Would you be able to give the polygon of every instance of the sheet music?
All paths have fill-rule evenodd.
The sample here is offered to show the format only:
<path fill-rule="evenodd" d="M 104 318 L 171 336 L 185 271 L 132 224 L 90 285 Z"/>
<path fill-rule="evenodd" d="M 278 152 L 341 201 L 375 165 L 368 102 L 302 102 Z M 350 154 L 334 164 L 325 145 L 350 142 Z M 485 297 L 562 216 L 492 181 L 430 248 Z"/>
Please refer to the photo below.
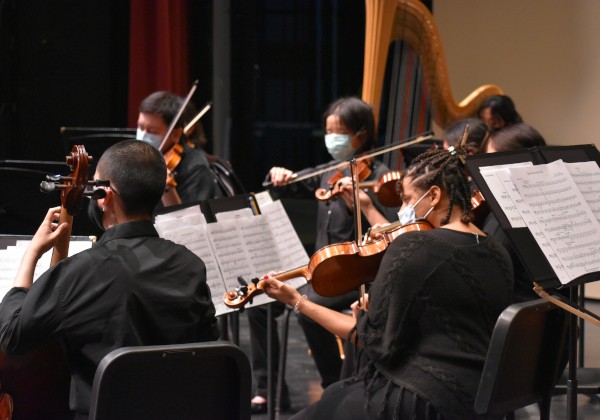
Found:
<path fill-rule="evenodd" d="M 0 296 L 2 299 L 12 287 L 16 275 L 23 256 L 31 240 L 27 240 L 19 239 L 15 241 L 15 245 L 7 246 L 7 249 L 0 249 Z M 34 270 L 34 282 L 50 267 L 52 254 L 52 249 L 42 255 L 38 261 Z M 91 248 L 96 238 L 89 238 L 89 240 L 71 240 L 69 244 L 69 249 L 68 256 L 74 255 L 86 249 Z"/>
<path fill-rule="evenodd" d="M 239 287 L 238 277 L 242 277 L 248 282 L 255 278 L 259 278 L 272 271 L 284 271 L 306 265 L 309 258 L 280 201 L 263 200 L 264 214 L 255 216 L 250 208 L 245 208 L 216 214 L 217 223 L 206 223 L 203 215 L 200 221 L 201 210 L 199 206 L 177 210 L 171 213 L 164 214 L 156 218 L 155 225 L 160 236 L 187 247 L 203 259 L 207 267 L 207 281 L 211 290 L 213 301 L 218 315 L 232 311 L 222 303 L 225 292 Z M 262 293 L 254 297 L 251 303 L 247 307 L 260 305 L 272 300 Z M 288 282 L 295 288 L 307 283 L 305 279 L 293 279 Z"/>
<path fill-rule="evenodd" d="M 566 275 L 559 276 L 559 280 L 564 284 L 584 274 L 600 270 L 600 245 L 597 239 L 600 234 L 600 225 L 562 160 L 559 160 L 548 164 L 522 168 L 514 168 L 510 169 L 511 178 L 528 209 L 522 206 L 522 211 L 529 211 L 539 228 L 532 229 L 532 233 L 549 260 L 553 256 L 542 248 L 547 241 L 565 269 Z"/>
<path fill-rule="evenodd" d="M 509 169 L 519 167 L 529 167 L 533 166 L 533 162 L 523 162 L 514 164 L 500 165 L 488 167 L 480 167 L 480 172 L 490 190 L 513 228 L 522 227 L 526 227 L 526 224 L 521 215 L 517 207 L 520 203 L 520 196 L 514 194 L 516 191 L 510 175 Z"/>
<path fill-rule="evenodd" d="M 569 172 L 596 218 L 596 220 L 600 221 L 600 169 L 595 161 L 589 161 L 585 162 L 565 163 Z"/>

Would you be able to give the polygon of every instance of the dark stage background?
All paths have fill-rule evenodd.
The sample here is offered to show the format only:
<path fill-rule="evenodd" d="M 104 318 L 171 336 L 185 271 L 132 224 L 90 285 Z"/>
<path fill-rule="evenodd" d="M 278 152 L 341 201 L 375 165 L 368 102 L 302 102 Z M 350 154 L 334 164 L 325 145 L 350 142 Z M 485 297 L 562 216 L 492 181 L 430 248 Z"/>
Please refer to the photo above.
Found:
<path fill-rule="evenodd" d="M 198 78 L 199 87 L 192 100 L 199 109 L 212 98 L 216 78 L 213 71 L 214 52 L 230 50 L 230 74 L 226 81 L 231 86 L 227 102 L 213 105 L 228 107 L 228 130 L 225 138 L 215 138 L 213 126 L 214 109 L 202 119 L 209 140 L 208 151 L 219 150 L 219 142 L 228 142 L 227 155 L 222 157 L 229 159 L 248 191 L 260 191 L 263 178 L 270 167 L 277 165 L 296 170 L 327 161 L 329 157 L 323 144 L 321 115 L 326 105 L 337 97 L 361 94 L 364 42 L 364 0 L 231 0 L 228 9 L 229 39 L 213 36 L 213 0 L 188 0 L 184 29 L 188 32 L 187 87 Z M 0 5 L 0 167 L 13 166 L 7 160 L 64 161 L 65 153 L 60 127 L 133 127 L 129 114 L 138 112 L 128 104 L 131 84 L 153 72 L 154 66 L 149 64 L 144 72 L 130 75 L 130 33 L 132 0 L 61 0 L 50 2 L 43 0 L 4 0 Z M 32 193 L 21 199 L 12 191 L 0 200 L 0 229 L 5 233 L 33 233 L 24 231 L 12 232 L 15 201 L 22 218 L 31 212 L 32 230 L 37 227 L 49 199 L 39 199 Z M 37 179 L 29 174 L 21 179 L 11 171 L 0 170 L 4 183 L 9 182 L 19 191 L 21 181 L 26 183 L 25 189 L 37 188 Z M 137 3 L 136 17 L 158 12 L 145 8 L 145 4 L 170 2 L 163 0 L 149 0 Z M 146 93 L 169 88 L 157 86 Z M 186 89 L 174 93 L 186 96 Z M 9 200 L 13 210 L 5 211 Z"/>

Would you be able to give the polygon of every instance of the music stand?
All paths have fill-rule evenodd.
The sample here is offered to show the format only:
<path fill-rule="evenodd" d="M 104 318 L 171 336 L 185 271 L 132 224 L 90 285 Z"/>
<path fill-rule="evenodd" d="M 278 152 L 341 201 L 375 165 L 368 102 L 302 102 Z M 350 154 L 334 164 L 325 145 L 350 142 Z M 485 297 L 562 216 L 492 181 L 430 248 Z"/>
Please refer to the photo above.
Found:
<path fill-rule="evenodd" d="M 481 167 L 527 162 L 531 162 L 535 165 L 544 164 L 560 159 L 568 163 L 594 161 L 600 166 L 600 154 L 594 145 L 562 146 L 544 146 L 490 154 L 472 155 L 467 157 L 466 165 L 470 173 L 500 225 L 513 244 L 517 254 L 528 274 L 541 287 L 535 292 L 548 299 L 569 311 L 569 378 L 567 390 L 567 410 L 570 419 L 575 419 L 577 412 L 576 400 L 577 396 L 576 359 L 577 331 L 577 318 L 574 314 L 589 320 L 595 319 L 600 321 L 598 317 L 584 310 L 577 305 L 578 295 L 578 290 L 577 286 L 600 279 L 600 272 L 593 272 L 582 275 L 563 285 L 528 228 L 522 227 L 513 228 L 480 172 Z M 565 303 L 545 292 L 544 289 L 569 289 L 570 302 Z"/>
<path fill-rule="evenodd" d="M 94 170 L 96 164 L 106 149 L 119 142 L 125 140 L 135 139 L 136 135 L 136 129 L 124 128 L 94 127 L 61 127 L 60 130 L 64 148 L 65 155 L 70 154 L 71 150 L 74 145 L 83 145 L 88 155 L 93 157 L 91 170 Z"/>

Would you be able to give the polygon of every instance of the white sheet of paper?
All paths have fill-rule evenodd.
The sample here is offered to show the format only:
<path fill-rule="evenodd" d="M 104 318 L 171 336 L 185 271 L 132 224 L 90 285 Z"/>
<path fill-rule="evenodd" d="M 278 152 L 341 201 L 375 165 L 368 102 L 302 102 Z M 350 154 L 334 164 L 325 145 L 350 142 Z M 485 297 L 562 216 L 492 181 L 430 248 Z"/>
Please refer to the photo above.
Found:
<path fill-rule="evenodd" d="M 510 190 L 515 188 L 510 177 L 506 182 L 509 168 L 514 167 L 529 167 L 533 165 L 532 162 L 519 163 L 504 165 L 500 165 L 489 167 L 480 167 L 480 172 L 488 187 L 513 228 L 522 227 L 526 227 L 526 225 L 517 209 L 517 204 L 514 200 L 514 195 L 509 194 Z M 505 174 L 502 178 L 501 174 Z"/>
<path fill-rule="evenodd" d="M 0 250 L 0 297 L 4 297 L 7 292 L 11 289 L 18 269 L 25 251 L 31 240 L 20 239 L 16 241 L 14 246 L 9 246 L 5 249 Z M 34 282 L 50 267 L 53 250 L 49 250 L 39 259 L 34 270 Z M 68 256 L 74 255 L 86 249 L 91 248 L 95 241 L 95 237 L 88 240 L 71 240 L 69 244 L 69 249 Z"/>
<path fill-rule="evenodd" d="M 562 160 L 547 164 L 524 168 L 510 168 L 511 177 L 524 203 L 528 205 L 532 216 L 536 221 L 544 237 L 538 236 L 532 231 L 540 247 L 547 241 L 562 264 L 567 274 L 567 279 L 558 277 L 562 284 L 566 283 L 584 274 L 600 270 L 600 244 L 597 239 L 600 234 L 600 225 Z"/>
<path fill-rule="evenodd" d="M 565 163 L 568 170 L 596 218 L 596 220 L 600 221 L 600 168 L 595 161 L 586 161 L 588 162 Z"/>

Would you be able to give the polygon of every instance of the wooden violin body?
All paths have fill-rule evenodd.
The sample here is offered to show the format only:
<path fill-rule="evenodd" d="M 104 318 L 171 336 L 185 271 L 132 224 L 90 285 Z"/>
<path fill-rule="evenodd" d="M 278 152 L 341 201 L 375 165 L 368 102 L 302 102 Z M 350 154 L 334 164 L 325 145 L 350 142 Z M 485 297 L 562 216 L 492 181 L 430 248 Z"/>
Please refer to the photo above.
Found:
<path fill-rule="evenodd" d="M 403 233 L 411 231 L 419 231 L 433 229 L 427 221 L 418 221 L 403 226 L 392 228 L 378 239 L 362 245 L 358 245 L 354 242 L 347 242 L 325 246 L 315 253 L 310 259 L 308 265 L 274 275 L 273 277 L 281 281 L 302 277 L 311 283 L 315 292 L 322 296 L 331 297 L 340 295 L 357 289 L 363 284 L 372 282 L 376 275 L 385 252 L 392 241 Z M 259 279 L 254 279 L 249 285 L 225 293 L 224 302 L 228 307 L 237 308 L 243 307 L 254 295 L 262 292 L 262 284 Z"/>
<path fill-rule="evenodd" d="M 399 207 L 401 204 L 401 200 L 396 188 L 396 183 L 401 177 L 401 171 L 389 171 L 381 176 L 378 180 L 359 182 L 358 186 L 362 189 L 372 189 L 376 195 L 379 202 L 386 207 Z M 327 201 L 341 193 L 341 186 L 338 181 L 328 189 L 320 188 L 315 191 L 315 197 L 320 201 Z"/>

